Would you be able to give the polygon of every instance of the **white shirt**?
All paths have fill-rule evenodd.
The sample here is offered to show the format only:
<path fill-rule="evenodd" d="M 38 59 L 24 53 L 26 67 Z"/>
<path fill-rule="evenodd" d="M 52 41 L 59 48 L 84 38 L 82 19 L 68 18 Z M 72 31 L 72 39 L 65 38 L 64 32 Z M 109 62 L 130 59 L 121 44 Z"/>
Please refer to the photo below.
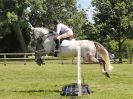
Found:
<path fill-rule="evenodd" d="M 59 35 L 60 32 L 65 32 L 66 30 L 66 32 L 72 29 L 69 28 L 69 27 L 61 23 L 60 23 L 58 24 L 57 25 L 57 29 L 56 33 Z"/>

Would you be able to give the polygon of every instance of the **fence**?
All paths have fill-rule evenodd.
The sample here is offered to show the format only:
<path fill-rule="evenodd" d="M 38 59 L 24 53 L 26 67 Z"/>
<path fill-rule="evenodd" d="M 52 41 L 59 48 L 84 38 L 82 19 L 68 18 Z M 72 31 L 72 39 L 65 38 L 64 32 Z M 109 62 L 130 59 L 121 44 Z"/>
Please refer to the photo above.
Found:
<path fill-rule="evenodd" d="M 1 62 L 5 65 L 8 63 L 12 62 L 16 63 L 19 62 L 24 63 L 25 66 L 28 60 L 34 60 L 35 56 L 35 53 L 0 53 L 0 64 Z M 121 52 L 123 60 L 122 59 L 122 63 L 127 63 L 132 64 L 133 62 L 133 52 L 128 53 L 122 52 Z M 118 57 L 118 53 L 115 53 L 113 57 L 110 55 L 111 57 L 111 63 L 119 63 Z M 46 60 L 48 58 L 48 60 L 50 59 L 56 59 L 52 57 L 52 58 L 50 56 L 50 58 L 46 57 L 45 56 Z M 71 59 L 68 59 L 73 61 L 70 63 L 74 63 L 74 59 L 70 58 Z M 61 63 L 66 63 L 64 62 L 63 61 L 63 60 L 62 59 Z"/>
<path fill-rule="evenodd" d="M 17 61 L 25 63 L 23 64 L 26 65 L 26 61 L 29 60 L 30 60 L 34 59 L 34 55 L 36 54 L 33 53 L 0 53 L 0 61 L 4 63 L 4 65 L 6 65 L 8 61 L 9 64 L 9 62 L 14 60 L 16 64 Z"/>
<path fill-rule="evenodd" d="M 111 62 L 115 63 L 119 63 L 119 59 L 118 61 L 119 57 L 119 53 L 120 54 L 122 59 L 122 63 L 127 63 L 132 64 L 133 62 L 133 52 L 122 52 L 118 53 L 119 52 L 115 53 L 114 52 L 113 57 L 110 58 L 112 59 Z M 110 57 L 112 55 L 111 53 Z"/>

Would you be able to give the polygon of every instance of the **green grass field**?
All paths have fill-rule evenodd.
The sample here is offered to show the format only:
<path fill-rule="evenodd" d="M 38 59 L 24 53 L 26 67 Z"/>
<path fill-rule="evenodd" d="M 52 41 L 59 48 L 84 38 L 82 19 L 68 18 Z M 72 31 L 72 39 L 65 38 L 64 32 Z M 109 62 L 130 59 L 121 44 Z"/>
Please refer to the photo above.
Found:
<path fill-rule="evenodd" d="M 93 93 L 89 95 L 84 95 L 80 97 L 60 96 L 60 94 L 62 86 L 68 84 L 77 82 L 77 65 L 75 64 L 68 64 L 68 63 L 63 65 L 56 62 L 55 63 L 51 61 L 51 62 L 46 63 L 46 65 L 38 66 L 34 63 L 36 62 L 30 62 L 26 64 L 28 65 L 23 65 L 22 63 L 18 64 L 8 64 L 5 66 L 2 64 L 0 64 L 0 99 L 133 99 L 133 64 L 113 64 L 114 68 L 114 70 L 110 73 L 111 79 L 107 78 L 103 75 L 102 75 L 98 64 L 82 64 L 82 71 L 85 81 L 86 84 L 88 84 L 90 89 Z"/>

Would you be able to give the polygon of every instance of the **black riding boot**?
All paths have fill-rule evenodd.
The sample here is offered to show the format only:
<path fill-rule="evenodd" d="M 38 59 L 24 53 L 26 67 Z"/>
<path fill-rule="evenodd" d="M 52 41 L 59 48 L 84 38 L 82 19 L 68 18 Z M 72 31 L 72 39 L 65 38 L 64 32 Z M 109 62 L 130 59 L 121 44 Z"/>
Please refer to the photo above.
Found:
<path fill-rule="evenodd" d="M 55 50 L 58 50 L 59 48 L 59 40 L 57 38 L 55 41 L 56 45 L 55 49 L 56 48 Z"/>
<path fill-rule="evenodd" d="M 54 56 L 57 57 L 57 55 L 59 51 L 58 52 L 59 48 L 59 40 L 57 39 L 55 40 L 56 46 L 55 47 Z"/>

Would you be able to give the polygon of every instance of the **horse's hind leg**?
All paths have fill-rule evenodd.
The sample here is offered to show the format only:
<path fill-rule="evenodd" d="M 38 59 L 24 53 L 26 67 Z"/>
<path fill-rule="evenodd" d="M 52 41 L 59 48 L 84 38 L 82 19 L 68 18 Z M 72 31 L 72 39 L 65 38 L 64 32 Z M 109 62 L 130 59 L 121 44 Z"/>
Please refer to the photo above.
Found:
<path fill-rule="evenodd" d="M 98 59 L 99 61 L 102 72 L 106 77 L 110 78 L 110 77 L 107 71 L 106 72 L 105 61 L 101 59 Z"/>
<path fill-rule="evenodd" d="M 107 71 L 106 72 L 105 61 L 101 59 L 98 59 L 94 56 L 90 54 L 87 54 L 87 57 L 83 58 L 85 59 L 85 61 L 97 63 L 100 63 L 101 71 L 106 77 L 110 78 L 110 77 Z"/>

